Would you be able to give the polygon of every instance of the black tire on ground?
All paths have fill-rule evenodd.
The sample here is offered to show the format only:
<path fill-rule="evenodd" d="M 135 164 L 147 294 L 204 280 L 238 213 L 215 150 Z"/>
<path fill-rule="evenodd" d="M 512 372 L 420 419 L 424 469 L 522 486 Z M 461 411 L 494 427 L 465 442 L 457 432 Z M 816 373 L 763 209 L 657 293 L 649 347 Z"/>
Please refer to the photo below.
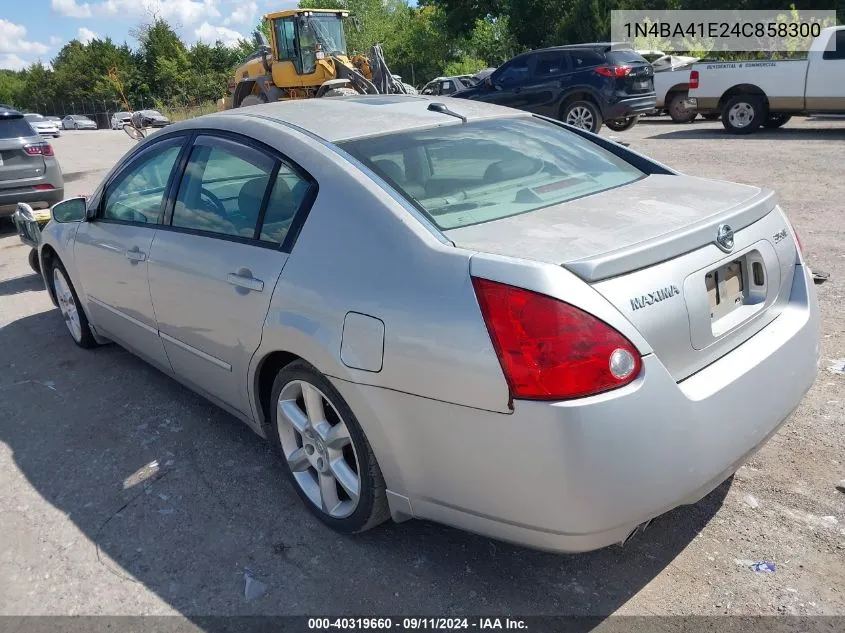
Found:
<path fill-rule="evenodd" d="M 724 127 L 730 134 L 750 134 L 760 127 L 767 118 L 767 108 L 763 99 L 757 95 L 741 94 L 730 98 L 724 105 L 721 112 L 721 119 Z"/>
<path fill-rule="evenodd" d="M 703 119 L 710 121 L 717 120 L 721 117 L 720 113 L 706 113 L 708 114 L 703 114 L 701 115 Z"/>
<path fill-rule="evenodd" d="M 31 248 L 28 257 L 28 262 L 31 268 L 35 273 L 40 274 L 41 272 L 40 263 L 37 249 Z"/>
<path fill-rule="evenodd" d="M 792 115 L 784 114 L 770 114 L 763 123 L 763 127 L 770 129 L 780 128 L 788 122 L 792 117 Z"/>
<path fill-rule="evenodd" d="M 596 104 L 591 101 L 585 100 L 575 100 L 564 105 L 561 120 L 566 123 L 589 131 L 593 133 L 598 133 L 602 124 L 602 116 L 600 111 Z"/>
<path fill-rule="evenodd" d="M 355 90 L 351 88 L 344 87 L 340 87 L 327 90 L 321 97 L 338 97 L 345 96 L 358 95 L 359 93 Z"/>
<path fill-rule="evenodd" d="M 48 281 L 46 282 L 51 284 L 54 295 L 56 295 L 55 276 L 57 269 L 65 279 L 78 315 L 81 334 L 78 340 L 69 329 L 72 340 L 80 347 L 84 349 L 89 349 L 97 347 L 99 345 L 95 339 L 89 325 L 87 317 L 81 306 L 76 292 L 64 267 L 58 259 L 55 257 L 50 260 Z"/>
<path fill-rule="evenodd" d="M 284 367 L 277 375 L 273 385 L 270 408 L 271 414 L 270 426 L 267 430 L 267 436 L 280 457 L 283 469 L 289 481 L 308 509 L 322 522 L 336 531 L 349 534 L 362 532 L 377 526 L 387 520 L 390 516 L 385 490 L 386 484 L 371 447 L 355 415 L 332 383 L 314 367 L 302 360 L 297 360 Z M 286 459 L 279 432 L 278 403 L 280 395 L 285 387 L 295 381 L 307 382 L 317 388 L 331 404 L 346 425 L 352 445 L 357 456 L 360 484 L 358 505 L 350 515 L 342 518 L 332 517 L 312 502 L 297 482 Z"/>
<path fill-rule="evenodd" d="M 610 130 L 617 132 L 625 131 L 633 127 L 638 121 L 640 117 L 637 115 L 621 119 L 606 120 L 604 123 Z"/>
<path fill-rule="evenodd" d="M 693 121 L 697 115 L 695 111 L 688 108 L 683 105 L 684 100 L 688 97 L 688 92 L 673 92 L 669 97 L 667 108 L 669 114 L 674 123 L 688 123 Z"/>
<path fill-rule="evenodd" d="M 254 105 L 258 105 L 262 104 L 267 103 L 267 99 L 265 95 L 259 95 L 249 94 L 240 102 L 239 107 L 245 107 Z"/>

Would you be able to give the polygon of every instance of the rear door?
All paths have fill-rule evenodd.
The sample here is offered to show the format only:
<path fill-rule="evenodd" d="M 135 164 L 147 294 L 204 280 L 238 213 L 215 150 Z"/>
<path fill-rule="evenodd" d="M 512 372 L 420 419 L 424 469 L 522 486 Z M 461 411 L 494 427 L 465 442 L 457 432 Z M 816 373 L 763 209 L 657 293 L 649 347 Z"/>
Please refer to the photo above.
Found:
<path fill-rule="evenodd" d="M 0 187 L 5 189 L 19 187 L 25 187 L 29 185 L 29 181 L 41 179 L 45 172 L 45 165 L 43 157 L 40 153 L 34 154 L 27 154 L 26 146 L 40 143 L 41 139 L 24 118 L 20 117 L 5 117 L 0 120 Z"/>
<path fill-rule="evenodd" d="M 277 154 L 240 137 L 205 134 L 196 137 L 167 225 L 157 232 L 152 245 L 149 266 L 149 283 L 160 335 L 175 374 L 219 402 L 247 415 L 250 410 L 247 393 L 248 362 L 259 345 L 273 290 L 288 257 L 289 244 L 287 239 L 294 217 L 314 191 L 311 178 Z"/>
<path fill-rule="evenodd" d="M 806 109 L 811 110 L 837 112 L 845 112 L 845 28 L 833 33 L 826 49 L 822 52 L 812 52 L 808 66 L 806 85 Z"/>

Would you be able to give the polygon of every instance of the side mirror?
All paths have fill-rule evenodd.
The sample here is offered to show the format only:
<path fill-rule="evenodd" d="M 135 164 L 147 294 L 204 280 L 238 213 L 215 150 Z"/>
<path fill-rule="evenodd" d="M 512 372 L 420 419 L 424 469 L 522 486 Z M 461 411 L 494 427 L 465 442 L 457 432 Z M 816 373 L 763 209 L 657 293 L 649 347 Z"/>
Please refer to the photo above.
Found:
<path fill-rule="evenodd" d="M 262 49 L 269 46 L 268 42 L 263 32 L 256 30 L 253 34 L 254 41 L 256 45 L 259 49 Z"/>
<path fill-rule="evenodd" d="M 53 220 L 59 223 L 81 222 L 86 219 L 86 198 L 73 198 L 62 201 L 54 205 L 51 210 Z"/>

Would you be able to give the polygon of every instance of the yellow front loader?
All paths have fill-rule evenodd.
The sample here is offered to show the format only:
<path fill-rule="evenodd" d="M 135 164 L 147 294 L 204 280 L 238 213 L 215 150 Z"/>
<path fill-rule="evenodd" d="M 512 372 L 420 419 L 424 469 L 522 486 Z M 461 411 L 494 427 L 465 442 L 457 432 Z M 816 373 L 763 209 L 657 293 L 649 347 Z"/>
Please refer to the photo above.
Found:
<path fill-rule="evenodd" d="M 350 16 L 346 11 L 322 9 L 295 9 L 269 14 L 264 17 L 271 26 L 271 37 L 269 43 L 260 31 L 255 34 L 258 50 L 236 69 L 229 86 L 229 95 L 218 102 L 218 109 L 228 109 L 280 100 L 338 96 L 349 94 L 379 94 L 416 93 L 413 87 L 402 83 L 400 78 L 390 73 L 379 45 L 374 45 L 368 55 L 357 54 L 348 55 L 344 30 L 344 20 Z"/>

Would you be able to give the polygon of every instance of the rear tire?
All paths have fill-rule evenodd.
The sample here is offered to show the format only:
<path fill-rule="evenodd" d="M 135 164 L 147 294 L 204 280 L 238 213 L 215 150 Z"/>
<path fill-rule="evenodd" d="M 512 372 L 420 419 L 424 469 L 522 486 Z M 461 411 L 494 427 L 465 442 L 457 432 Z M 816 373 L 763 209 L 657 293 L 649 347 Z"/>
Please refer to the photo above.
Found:
<path fill-rule="evenodd" d="M 667 108 L 669 114 L 674 123 L 688 123 L 693 121 L 697 115 L 695 111 L 688 108 L 683 105 L 684 100 L 688 97 L 688 93 L 684 92 L 676 92 L 671 95 Z"/>
<path fill-rule="evenodd" d="M 359 93 L 355 90 L 351 88 L 340 87 L 327 90 L 322 96 L 322 98 L 331 97 L 337 97 L 358 95 Z"/>
<path fill-rule="evenodd" d="M 603 123 L 611 130 L 617 132 L 623 132 L 633 127 L 638 121 L 640 117 L 638 115 L 620 119 L 607 120 Z"/>
<path fill-rule="evenodd" d="M 578 100 L 566 104 L 563 109 L 562 121 L 570 125 L 584 129 L 593 133 L 598 133 L 602 124 L 602 116 L 600 110 L 593 102 L 585 100 Z"/>
<path fill-rule="evenodd" d="M 239 107 L 246 107 L 250 106 L 263 104 L 267 103 L 267 99 L 265 95 L 258 95 L 250 94 L 245 97 L 240 103 Z"/>
<path fill-rule="evenodd" d="M 763 123 L 763 127 L 770 129 L 774 129 L 779 128 L 786 124 L 792 117 L 791 115 L 783 114 L 770 114 Z"/>
<path fill-rule="evenodd" d="M 39 258 L 37 249 L 31 248 L 28 257 L 28 262 L 31 268 L 35 273 L 40 274 L 41 270 Z"/>
<path fill-rule="evenodd" d="M 276 377 L 272 388 L 270 426 L 266 434 L 282 459 L 282 468 L 297 493 L 308 508 L 319 520 L 336 531 L 348 534 L 362 532 L 378 525 L 389 518 L 385 482 L 373 452 L 356 417 L 332 383 L 314 367 L 302 360 L 297 360 L 283 368 Z"/>
<path fill-rule="evenodd" d="M 741 94 L 730 98 L 722 108 L 721 115 L 723 126 L 730 133 L 740 135 L 749 134 L 753 132 L 763 124 L 767 117 L 767 109 L 762 98 L 755 95 Z"/>

